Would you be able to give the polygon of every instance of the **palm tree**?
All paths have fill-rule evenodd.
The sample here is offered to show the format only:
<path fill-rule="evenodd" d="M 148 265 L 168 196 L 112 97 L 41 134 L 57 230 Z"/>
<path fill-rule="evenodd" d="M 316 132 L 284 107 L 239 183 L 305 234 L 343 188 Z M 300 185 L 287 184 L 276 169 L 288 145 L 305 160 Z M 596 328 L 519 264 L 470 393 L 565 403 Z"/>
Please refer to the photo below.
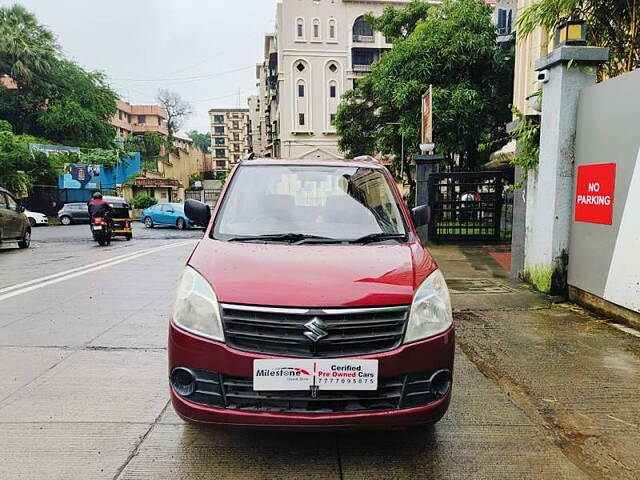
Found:
<path fill-rule="evenodd" d="M 20 5 L 0 8 L 0 76 L 7 75 L 14 79 L 20 88 L 31 84 L 40 77 L 48 72 L 59 51 L 58 45 L 52 32 L 44 26 L 39 24 L 35 16 Z"/>
<path fill-rule="evenodd" d="M 604 72 L 608 76 L 615 76 L 634 69 L 640 67 L 640 38 L 638 34 L 640 26 L 640 0 L 540 0 L 520 12 L 516 23 L 517 33 L 520 39 L 526 38 L 536 27 L 544 27 L 547 31 L 551 32 L 568 20 L 583 19 L 587 21 L 587 40 L 591 46 L 610 47 L 610 61 Z"/>

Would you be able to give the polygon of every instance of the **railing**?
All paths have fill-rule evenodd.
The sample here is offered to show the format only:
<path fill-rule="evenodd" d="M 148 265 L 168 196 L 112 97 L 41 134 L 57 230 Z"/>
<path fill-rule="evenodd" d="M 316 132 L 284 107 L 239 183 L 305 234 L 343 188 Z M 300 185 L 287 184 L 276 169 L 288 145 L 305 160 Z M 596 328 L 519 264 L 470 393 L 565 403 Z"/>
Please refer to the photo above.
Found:
<path fill-rule="evenodd" d="M 356 43 L 372 43 L 375 41 L 374 36 L 360 35 L 353 35 L 353 42 Z"/>
<path fill-rule="evenodd" d="M 372 65 L 362 65 L 354 64 L 352 68 L 354 72 L 371 72 L 372 70 Z"/>

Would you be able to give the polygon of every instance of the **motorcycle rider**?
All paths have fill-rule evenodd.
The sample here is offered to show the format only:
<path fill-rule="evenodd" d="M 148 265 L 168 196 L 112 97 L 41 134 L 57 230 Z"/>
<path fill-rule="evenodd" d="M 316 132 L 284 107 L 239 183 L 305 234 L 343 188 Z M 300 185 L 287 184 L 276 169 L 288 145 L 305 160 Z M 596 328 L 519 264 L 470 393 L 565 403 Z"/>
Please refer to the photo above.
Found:
<path fill-rule="evenodd" d="M 101 192 L 96 192 L 92 194 L 92 199 L 87 203 L 90 220 L 91 222 L 94 217 L 101 217 L 105 218 L 110 222 L 109 216 L 114 210 L 103 198 Z"/>

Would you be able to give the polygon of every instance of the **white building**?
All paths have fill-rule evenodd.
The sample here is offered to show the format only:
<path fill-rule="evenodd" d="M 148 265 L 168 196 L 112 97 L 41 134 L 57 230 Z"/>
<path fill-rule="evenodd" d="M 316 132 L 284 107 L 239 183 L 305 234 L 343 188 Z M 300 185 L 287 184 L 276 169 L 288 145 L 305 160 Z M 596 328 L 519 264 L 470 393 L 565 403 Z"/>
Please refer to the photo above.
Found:
<path fill-rule="evenodd" d="M 364 14 L 371 13 L 379 17 L 386 5 L 401 7 L 410 0 L 278 0 L 275 33 L 266 35 L 264 42 L 264 61 L 255 68 L 258 89 L 257 102 L 261 111 L 253 117 L 253 122 L 261 122 L 252 128 L 260 133 L 261 142 L 253 143 L 255 155 L 293 158 L 342 157 L 338 147 L 338 138 L 333 122 L 342 94 L 353 87 L 357 80 L 371 71 L 371 67 L 391 45 L 380 32 L 374 32 L 364 20 Z M 499 17 L 508 25 L 508 12 Z M 492 6 L 496 0 L 484 0 Z M 508 4 L 516 0 L 498 0 Z M 428 3 L 439 4 L 440 0 L 433 0 Z M 253 106 L 257 100 L 251 100 Z"/>
<path fill-rule="evenodd" d="M 373 32 L 362 16 L 370 12 L 378 16 L 388 4 L 400 6 L 409 0 L 282 0 L 277 5 L 276 32 L 265 36 L 264 61 L 257 70 L 258 94 L 262 115 L 260 129 L 262 133 L 262 152 L 255 148 L 255 154 L 298 158 L 311 157 L 342 157 L 337 145 L 338 138 L 332 123 L 342 94 L 353 87 L 355 81 L 370 71 L 372 63 L 378 59 L 383 51 L 392 47 L 379 32 Z"/>

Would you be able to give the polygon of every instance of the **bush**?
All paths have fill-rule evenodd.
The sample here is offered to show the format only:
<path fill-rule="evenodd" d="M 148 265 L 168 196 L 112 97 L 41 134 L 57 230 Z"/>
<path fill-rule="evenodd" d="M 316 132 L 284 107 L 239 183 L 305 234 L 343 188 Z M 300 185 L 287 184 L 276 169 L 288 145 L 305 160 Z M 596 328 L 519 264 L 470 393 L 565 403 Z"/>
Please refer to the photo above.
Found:
<path fill-rule="evenodd" d="M 146 194 L 139 194 L 132 199 L 131 205 L 133 208 L 140 209 L 145 209 L 150 207 L 156 204 L 157 200 L 153 197 Z"/>

